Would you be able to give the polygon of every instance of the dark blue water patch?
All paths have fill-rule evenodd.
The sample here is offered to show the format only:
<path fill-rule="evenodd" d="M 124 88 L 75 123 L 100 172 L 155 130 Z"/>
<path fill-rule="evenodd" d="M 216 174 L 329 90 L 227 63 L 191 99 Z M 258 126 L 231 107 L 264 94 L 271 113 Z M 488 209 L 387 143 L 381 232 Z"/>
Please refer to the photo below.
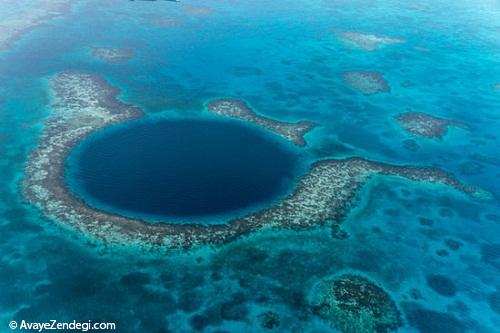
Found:
<path fill-rule="evenodd" d="M 493 293 L 488 296 L 488 303 L 490 307 L 495 313 L 500 315 L 500 287 L 497 291 Z"/>
<path fill-rule="evenodd" d="M 439 294 L 443 296 L 450 297 L 455 296 L 456 292 L 456 287 L 454 283 L 448 278 L 442 275 L 436 274 L 431 275 L 427 276 L 427 283 L 429 287 Z"/>
<path fill-rule="evenodd" d="M 467 325 L 462 321 L 453 315 L 445 312 L 440 312 L 418 308 L 408 313 L 408 319 L 411 325 L 418 329 L 422 333 L 461 333 L 467 331 Z"/>
<path fill-rule="evenodd" d="M 289 144 L 260 129 L 235 122 L 208 120 L 160 120 L 138 121 L 110 128 L 90 137 L 77 147 L 68 160 L 66 178 L 73 192 L 97 208 L 135 217 L 152 217 L 155 221 L 164 218 L 186 218 L 221 215 L 265 205 L 285 195 L 297 171 L 298 155 Z"/>
<path fill-rule="evenodd" d="M 490 244 L 486 243 L 481 245 L 481 260 L 485 263 L 491 265 L 497 269 L 500 270 L 500 243 L 496 243 Z"/>

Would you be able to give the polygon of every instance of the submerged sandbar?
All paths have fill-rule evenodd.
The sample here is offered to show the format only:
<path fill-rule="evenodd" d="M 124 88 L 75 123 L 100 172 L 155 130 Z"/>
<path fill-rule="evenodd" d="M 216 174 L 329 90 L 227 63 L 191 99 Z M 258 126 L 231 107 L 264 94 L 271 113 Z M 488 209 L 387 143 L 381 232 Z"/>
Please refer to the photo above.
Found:
<path fill-rule="evenodd" d="M 63 73 L 52 78 L 51 82 L 54 98 L 53 113 L 46 122 L 46 127 L 37 148 L 33 151 L 26 165 L 23 191 L 27 200 L 41 209 L 44 214 L 66 226 L 108 243 L 128 244 L 133 243 L 148 247 L 159 247 L 164 250 L 174 248 L 187 248 L 204 244 L 223 244 L 256 230 L 268 228 L 280 228 L 303 229 L 322 225 L 339 223 L 347 212 L 356 194 L 373 175 L 390 175 L 417 181 L 447 185 L 467 194 L 480 195 L 481 191 L 476 188 L 467 186 L 439 169 L 405 166 L 397 166 L 355 158 L 336 160 L 330 159 L 316 162 L 298 182 L 291 194 L 274 206 L 246 216 L 229 221 L 225 224 L 209 225 L 190 223 L 184 224 L 164 222 L 155 224 L 102 211 L 91 207 L 70 192 L 64 180 L 65 159 L 77 144 L 91 133 L 106 126 L 140 117 L 143 113 L 137 108 L 116 100 L 117 91 L 98 76 L 81 73 Z"/>

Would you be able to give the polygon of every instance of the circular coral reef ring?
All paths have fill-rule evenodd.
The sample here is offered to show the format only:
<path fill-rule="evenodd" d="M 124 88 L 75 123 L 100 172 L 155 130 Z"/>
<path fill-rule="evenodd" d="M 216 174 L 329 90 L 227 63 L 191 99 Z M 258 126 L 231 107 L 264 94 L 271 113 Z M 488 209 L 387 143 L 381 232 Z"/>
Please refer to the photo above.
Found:
<path fill-rule="evenodd" d="M 461 192 L 476 196 L 485 195 L 479 189 L 465 185 L 440 169 L 391 165 L 358 158 L 321 160 L 314 163 L 306 174 L 301 177 L 291 194 L 271 207 L 221 224 L 206 225 L 193 223 L 150 223 L 137 219 L 118 215 L 91 207 L 69 190 L 64 178 L 65 162 L 72 150 L 84 139 L 99 129 L 118 123 L 140 118 L 144 112 L 134 106 L 123 103 L 116 98 L 118 91 L 100 77 L 93 74 L 74 72 L 64 72 L 53 77 L 50 81 L 53 95 L 52 114 L 46 122 L 45 130 L 37 146 L 28 158 L 22 185 L 23 193 L 27 201 L 38 207 L 45 215 L 65 226 L 106 243 L 119 244 L 135 244 L 144 247 L 166 251 L 170 249 L 189 248 L 199 245 L 215 245 L 227 243 L 257 230 L 275 228 L 304 229 L 341 222 L 358 190 L 374 175 L 388 175 L 402 177 L 410 180 L 449 186 Z M 242 102 L 219 100 L 218 104 L 209 105 L 209 112 L 231 116 L 240 120 L 253 122 L 286 138 L 302 147 L 302 135 L 308 131 L 312 123 L 298 122 L 296 131 L 293 124 L 273 121 L 245 110 L 247 106 Z"/>
<path fill-rule="evenodd" d="M 383 333 L 396 331 L 402 324 L 401 314 L 395 303 L 390 296 L 383 288 L 367 278 L 356 274 L 344 274 L 321 281 L 312 291 L 311 309 L 314 314 L 328 321 L 332 322 L 335 328 L 343 332 L 370 332 Z"/>

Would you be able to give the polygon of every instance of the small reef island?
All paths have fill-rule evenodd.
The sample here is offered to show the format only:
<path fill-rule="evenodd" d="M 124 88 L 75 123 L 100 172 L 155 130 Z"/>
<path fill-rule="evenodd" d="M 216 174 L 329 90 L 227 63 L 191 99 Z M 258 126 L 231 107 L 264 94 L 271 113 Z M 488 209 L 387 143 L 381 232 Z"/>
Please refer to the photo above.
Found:
<path fill-rule="evenodd" d="M 387 45 L 394 44 L 404 43 L 406 40 L 399 38 L 393 38 L 381 35 L 378 35 L 370 33 L 366 33 L 350 31 L 346 31 L 338 33 L 338 38 L 346 44 L 353 45 L 357 47 L 366 51 L 374 51 L 378 49 Z"/>
<path fill-rule="evenodd" d="M 373 175 L 387 175 L 400 177 L 415 181 L 445 185 L 470 195 L 479 196 L 484 195 L 480 189 L 463 184 L 445 172 L 435 168 L 390 165 L 358 158 L 320 160 L 314 163 L 306 174 L 300 178 L 291 194 L 270 207 L 220 224 L 174 223 L 167 221 L 160 223 L 151 223 L 93 208 L 69 190 L 64 177 L 66 159 L 76 145 L 92 133 L 105 127 L 141 117 L 143 113 L 140 109 L 117 100 L 118 91 L 97 75 L 75 72 L 65 72 L 52 77 L 50 82 L 53 98 L 52 113 L 46 122 L 44 131 L 38 145 L 29 157 L 25 170 L 25 177 L 22 184 L 24 194 L 27 200 L 41 209 L 43 213 L 64 225 L 105 242 L 121 244 L 134 244 L 164 250 L 179 248 L 189 248 L 199 245 L 214 245 L 226 243 L 257 230 L 267 228 L 288 228 L 298 230 L 324 225 L 338 226 L 347 212 L 355 195 Z M 304 134 L 315 125 L 309 122 L 286 123 L 259 116 L 242 101 L 223 99 L 209 102 L 207 108 L 209 112 L 227 116 L 258 125 L 287 139 L 299 146 L 305 145 Z"/>
<path fill-rule="evenodd" d="M 448 131 L 448 127 L 453 126 L 461 128 L 467 127 L 463 123 L 438 117 L 424 113 L 418 112 L 408 112 L 397 115 L 396 119 L 405 131 L 416 136 L 431 138 L 441 138 L 446 135 Z"/>
<path fill-rule="evenodd" d="M 92 55 L 96 58 L 100 60 L 105 62 L 118 64 L 123 63 L 133 58 L 135 54 L 134 50 L 130 48 L 124 48 L 102 47 L 93 47 L 92 50 Z"/>

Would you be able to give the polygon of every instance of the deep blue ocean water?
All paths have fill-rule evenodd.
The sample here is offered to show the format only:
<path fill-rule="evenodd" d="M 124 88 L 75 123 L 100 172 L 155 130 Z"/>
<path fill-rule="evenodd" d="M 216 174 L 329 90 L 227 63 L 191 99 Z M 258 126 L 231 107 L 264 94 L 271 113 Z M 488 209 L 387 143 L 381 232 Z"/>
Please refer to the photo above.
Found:
<path fill-rule="evenodd" d="M 282 197 L 290 187 L 291 181 L 297 168 L 297 157 L 283 140 L 279 140 L 258 129 L 232 122 L 207 120 L 160 120 L 138 121 L 104 131 L 83 142 L 70 159 L 67 178 L 75 193 L 101 209 L 122 212 L 126 215 L 144 217 L 153 216 L 158 220 L 201 218 L 239 212 L 243 209 L 272 204 L 277 197 Z"/>
<path fill-rule="evenodd" d="M 312 315 L 307 305 L 308 294 L 314 284 L 325 277 L 347 271 L 359 272 L 382 284 L 402 310 L 405 325 L 400 332 L 497 332 L 500 326 L 499 309 L 500 208 L 497 201 L 478 201 L 452 191 L 390 178 L 374 178 L 359 195 L 357 203 L 342 226 L 351 236 L 344 240 L 333 239 L 328 228 L 304 232 L 271 231 L 253 235 L 219 249 L 201 249 L 194 252 L 160 257 L 139 250 L 97 246 L 78 234 L 60 228 L 24 202 L 18 187 L 28 153 L 34 148 L 51 108 L 46 78 L 61 71 L 78 70 L 99 73 L 121 90 L 119 98 L 142 108 L 148 116 L 181 117 L 204 117 L 203 106 L 207 99 L 228 96 L 246 99 L 263 115 L 287 121 L 309 119 L 322 125 L 306 136 L 309 144 L 301 154 L 304 165 L 319 158 L 357 156 L 394 163 L 440 166 L 463 181 L 481 186 L 500 196 L 500 93 L 491 87 L 500 80 L 500 4 L 494 0 L 435 1 L 353 0 L 286 1 L 282 0 L 230 1 L 87 1 L 77 2 L 69 16 L 57 18 L 24 36 L 9 50 L 0 52 L 0 331 L 7 330 L 9 320 L 116 321 L 120 332 L 268 332 L 259 326 L 259 314 L 270 310 L 280 314 L 279 332 L 333 332 L 329 324 Z M 464 121 L 469 129 L 453 129 L 441 141 L 415 138 L 400 130 L 393 116 L 407 109 Z M 381 70 L 391 86 L 391 94 L 364 96 L 344 86 L 340 76 L 344 70 Z M 345 29 L 405 38 L 407 43 L 391 45 L 371 53 L 344 45 L 334 33 Z M 134 47 L 137 57 L 124 64 L 107 64 L 92 58 L 91 47 Z M 455 287 L 452 296 L 430 282 L 439 274 Z M 405 149 L 404 140 L 416 140 L 418 150 Z M 203 6 L 207 15 L 193 15 L 192 6 Z M 177 26 L 160 26 L 161 19 L 179 21 Z M 449 239 L 462 243 L 458 250 L 449 249 Z"/>

